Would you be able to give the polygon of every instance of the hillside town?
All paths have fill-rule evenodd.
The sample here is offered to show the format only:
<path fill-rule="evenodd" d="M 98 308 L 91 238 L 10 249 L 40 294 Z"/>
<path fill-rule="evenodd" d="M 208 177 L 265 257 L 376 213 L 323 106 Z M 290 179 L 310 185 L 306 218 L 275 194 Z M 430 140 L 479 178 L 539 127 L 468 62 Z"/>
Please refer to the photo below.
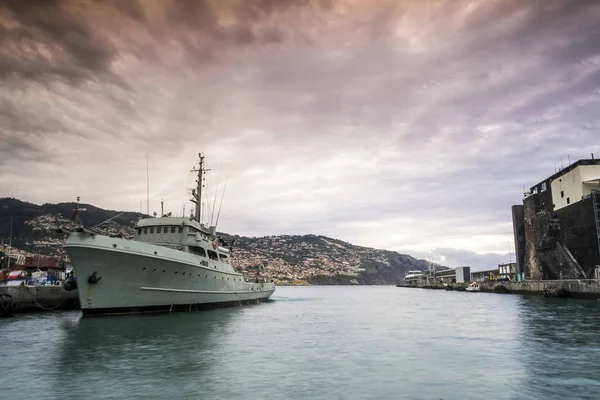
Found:
<path fill-rule="evenodd" d="M 60 215 L 45 214 L 32 219 L 25 222 L 25 225 L 31 227 L 31 240 L 26 242 L 26 248 L 33 248 L 40 249 L 43 253 L 55 256 L 59 258 L 63 258 L 67 256 L 62 247 L 65 241 L 64 235 L 59 235 L 55 232 L 60 228 L 68 228 L 72 229 L 76 226 L 73 221 Z M 112 221 L 110 221 L 94 229 L 103 235 L 121 235 L 124 237 L 133 237 L 134 231 L 132 227 L 121 225 Z"/>
<path fill-rule="evenodd" d="M 322 236 L 308 235 L 298 236 L 288 235 L 268 236 L 257 238 L 243 238 L 237 237 L 234 256 L 237 265 L 244 269 L 252 269 L 257 265 L 264 264 L 264 273 L 279 283 L 296 282 L 309 282 L 316 276 L 326 280 L 346 279 L 350 284 L 359 284 L 357 278 L 371 267 L 378 266 L 382 268 L 394 268 L 392 259 L 382 250 L 356 246 L 337 240 Z"/>

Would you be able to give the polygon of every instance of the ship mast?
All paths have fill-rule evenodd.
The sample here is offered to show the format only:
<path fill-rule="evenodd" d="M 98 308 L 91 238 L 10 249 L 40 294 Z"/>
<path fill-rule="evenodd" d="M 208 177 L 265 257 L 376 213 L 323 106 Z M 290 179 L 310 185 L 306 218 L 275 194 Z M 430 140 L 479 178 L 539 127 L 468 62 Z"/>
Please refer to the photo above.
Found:
<path fill-rule="evenodd" d="M 192 168 L 191 172 L 198 172 L 197 184 L 197 188 L 194 190 L 192 190 L 192 195 L 193 197 L 190 201 L 196 205 L 195 210 L 195 220 L 200 224 L 201 214 L 201 197 L 202 189 L 204 185 L 204 172 L 209 171 L 209 169 L 204 169 L 204 155 L 201 153 L 199 153 L 199 167 L 197 170 Z"/>

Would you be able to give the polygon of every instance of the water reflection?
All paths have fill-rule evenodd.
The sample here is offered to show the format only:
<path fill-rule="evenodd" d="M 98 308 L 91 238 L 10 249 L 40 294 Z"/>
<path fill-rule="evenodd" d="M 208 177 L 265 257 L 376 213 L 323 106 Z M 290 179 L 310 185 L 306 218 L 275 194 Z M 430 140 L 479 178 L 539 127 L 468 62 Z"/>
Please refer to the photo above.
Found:
<path fill-rule="evenodd" d="M 548 345 L 556 345 L 572 347 L 581 347 L 596 346 L 600 337 L 600 321 L 597 317 L 600 311 L 600 302 L 588 300 L 579 300 L 536 297 L 524 297 L 519 305 L 520 309 L 519 313 L 524 331 L 523 339 L 541 346 Z"/>
<path fill-rule="evenodd" d="M 548 399 L 571 398 L 574 392 L 578 393 L 577 398 L 597 398 L 600 385 L 600 365 L 597 361 L 600 354 L 600 321 L 597 317 L 600 311 L 600 303 L 596 301 L 546 298 L 540 297 L 523 297 L 517 306 L 521 324 L 520 341 L 520 353 L 526 375 L 524 381 L 525 385 L 523 394 Z"/>
<path fill-rule="evenodd" d="M 204 374 L 220 362 L 219 353 L 221 339 L 226 333 L 227 326 L 236 316 L 235 310 L 216 310 L 211 312 L 166 314 L 154 315 L 80 318 L 76 321 L 64 321 L 62 326 L 65 336 L 53 370 L 57 371 L 54 390 L 58 393 L 75 395 L 81 399 L 89 388 L 95 387 L 88 394 L 95 398 L 104 395 L 123 398 L 142 393 L 146 396 L 153 394 L 140 391 L 140 387 L 163 381 L 171 386 L 179 381 L 183 386 L 199 374 Z M 102 386 L 102 381 L 111 382 L 110 390 Z"/>

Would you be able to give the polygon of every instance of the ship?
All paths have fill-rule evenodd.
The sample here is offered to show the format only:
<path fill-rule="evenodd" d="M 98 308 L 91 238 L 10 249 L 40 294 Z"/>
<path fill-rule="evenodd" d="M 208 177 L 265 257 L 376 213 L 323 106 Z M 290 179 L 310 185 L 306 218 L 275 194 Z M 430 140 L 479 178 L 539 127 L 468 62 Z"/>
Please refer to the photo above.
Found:
<path fill-rule="evenodd" d="M 233 241 L 228 242 L 217 235 L 216 226 L 208 226 L 201 222 L 202 192 L 205 171 L 204 155 L 199 153 L 199 165 L 191 170 L 197 174 L 197 188 L 193 189 L 191 201 L 194 205 L 194 210 L 189 217 L 174 217 L 169 214 L 143 218 L 135 224 L 133 237 L 128 238 L 101 234 L 78 223 L 75 228 L 59 230 L 68 235 L 64 248 L 71 263 L 76 277 L 76 285 L 72 280 L 66 284 L 77 291 L 83 315 L 127 314 L 153 312 L 191 311 L 256 303 L 268 300 L 275 290 L 275 283 L 261 276 L 259 268 L 257 273 L 249 276 L 235 269 L 232 263 Z"/>

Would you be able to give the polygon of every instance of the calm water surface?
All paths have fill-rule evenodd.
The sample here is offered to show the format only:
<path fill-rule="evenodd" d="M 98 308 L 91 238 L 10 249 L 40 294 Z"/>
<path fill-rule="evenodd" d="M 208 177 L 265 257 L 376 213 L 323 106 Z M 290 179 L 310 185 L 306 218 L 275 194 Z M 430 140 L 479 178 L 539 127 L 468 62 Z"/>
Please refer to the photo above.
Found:
<path fill-rule="evenodd" d="M 196 313 L 82 318 L 78 312 L 21 315 L 14 319 L 0 320 L 2 383 L 0 399 L 177 399 L 182 398 L 223 399 L 600 399 L 600 302 L 552 299 L 480 293 L 464 293 L 388 287 L 279 287 L 270 302 L 264 304 Z"/>

